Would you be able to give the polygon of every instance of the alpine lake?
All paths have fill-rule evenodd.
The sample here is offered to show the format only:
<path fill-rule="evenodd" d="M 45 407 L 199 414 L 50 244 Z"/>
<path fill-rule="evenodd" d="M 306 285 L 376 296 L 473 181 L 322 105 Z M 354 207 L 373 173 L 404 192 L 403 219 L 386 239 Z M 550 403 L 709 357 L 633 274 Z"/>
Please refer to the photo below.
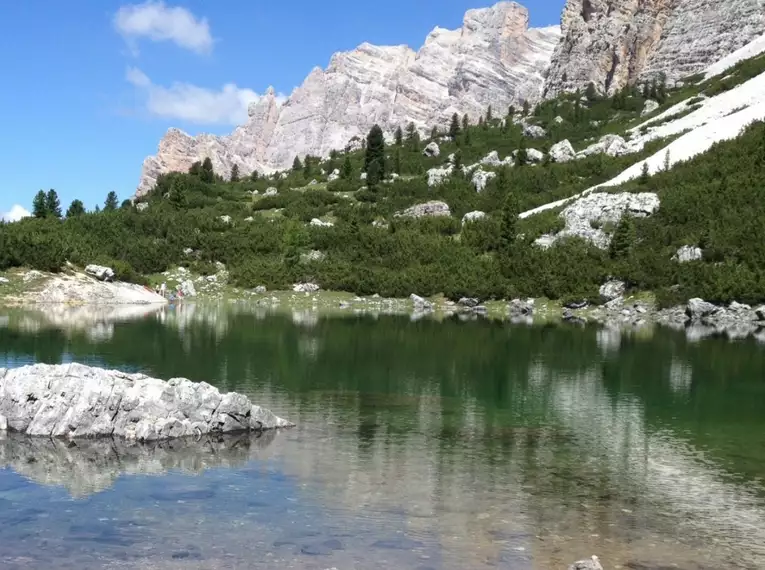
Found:
<path fill-rule="evenodd" d="M 691 339 L 681 332 L 655 327 L 622 330 L 561 324 L 515 325 L 490 319 L 428 318 L 374 314 L 332 315 L 303 310 L 267 309 L 246 303 L 188 304 L 93 315 L 82 309 L 41 312 L 0 308 L 0 367 L 73 361 L 164 378 L 184 377 L 242 393 L 298 426 L 276 433 L 135 446 L 112 440 L 62 441 L 0 434 L 0 569 L 79 569 L 466 569 L 554 570 L 597 553 L 605 570 L 765 569 L 765 344 L 755 340 Z"/>

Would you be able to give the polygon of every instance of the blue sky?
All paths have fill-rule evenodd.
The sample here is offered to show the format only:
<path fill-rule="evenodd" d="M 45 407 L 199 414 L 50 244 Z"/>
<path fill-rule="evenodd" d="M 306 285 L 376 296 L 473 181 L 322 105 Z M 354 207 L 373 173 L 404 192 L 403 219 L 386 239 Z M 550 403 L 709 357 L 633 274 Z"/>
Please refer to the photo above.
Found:
<path fill-rule="evenodd" d="M 0 186 L 0 216 L 9 213 L 16 204 L 28 209 L 37 190 L 55 188 L 65 208 L 75 197 L 83 200 L 89 209 L 102 202 L 109 191 L 114 189 L 123 200 L 134 193 L 143 159 L 154 152 L 165 130 L 172 125 L 191 132 L 229 133 L 245 111 L 246 102 L 272 85 L 278 92 L 289 94 L 315 65 L 325 67 L 334 51 L 348 50 L 365 41 L 378 44 L 407 44 L 418 49 L 433 26 L 458 28 L 467 9 L 492 5 L 491 0 L 388 0 L 375 4 L 353 0 L 271 2 L 262 0 L 215 2 L 207 0 L 152 1 L 132 4 L 110 0 L 79 2 L 28 0 L 3 5 L 4 32 L 0 36 L 0 61 L 5 79 L 0 94 L 3 133 L 0 164 L 4 173 Z M 537 0 L 530 4 L 532 26 L 557 25 L 564 0 Z"/>

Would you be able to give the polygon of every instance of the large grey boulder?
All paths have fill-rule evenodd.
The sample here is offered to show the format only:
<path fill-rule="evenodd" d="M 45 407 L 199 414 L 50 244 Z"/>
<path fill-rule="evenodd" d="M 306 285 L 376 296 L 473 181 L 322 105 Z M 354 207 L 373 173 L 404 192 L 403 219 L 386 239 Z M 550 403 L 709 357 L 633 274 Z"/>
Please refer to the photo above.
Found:
<path fill-rule="evenodd" d="M 568 138 L 553 145 L 550 149 L 549 154 L 552 161 L 558 163 L 565 163 L 576 159 L 576 153 Z"/>
<path fill-rule="evenodd" d="M 12 369 L 0 369 L 0 414 L 9 430 L 35 436 L 68 438 L 116 437 L 137 441 L 153 441 L 185 437 L 291 427 L 291 423 L 252 403 L 247 397 L 237 393 L 221 394 L 218 389 L 204 382 L 196 383 L 180 377 L 165 381 L 140 374 L 130 374 L 72 363 L 64 365 L 39 364 Z"/>
<path fill-rule="evenodd" d="M 755 309 L 755 314 L 758 320 L 761 321 L 765 321 L 765 305 L 764 305 Z"/>
<path fill-rule="evenodd" d="M 99 281 L 110 282 L 114 280 L 115 276 L 113 269 L 107 267 L 91 264 L 85 267 L 85 273 L 99 280 Z"/>
<path fill-rule="evenodd" d="M 479 168 L 473 172 L 472 178 L 471 180 L 477 192 L 481 192 L 486 189 L 487 182 L 498 175 L 494 172 L 485 172 Z"/>
<path fill-rule="evenodd" d="M 179 287 L 179 291 L 183 294 L 184 297 L 195 297 L 197 294 L 193 281 L 189 279 L 184 281 L 180 283 Z"/>
<path fill-rule="evenodd" d="M 614 157 L 630 154 L 636 150 L 629 146 L 621 136 L 612 134 L 606 134 L 598 142 L 591 145 L 578 153 L 577 157 L 586 157 L 595 154 L 605 154 Z"/>
<path fill-rule="evenodd" d="M 484 211 L 473 211 L 465 214 L 462 219 L 462 224 L 463 226 L 467 223 L 473 222 L 484 219 L 488 216 Z"/>
<path fill-rule="evenodd" d="M 686 245 L 678 249 L 673 259 L 679 263 L 686 263 L 703 259 L 703 252 L 700 247 L 690 246 Z"/>
<path fill-rule="evenodd" d="M 300 283 L 293 285 L 293 291 L 299 293 L 315 293 L 320 290 L 320 286 L 314 283 Z"/>
<path fill-rule="evenodd" d="M 660 206 L 660 199 L 655 193 L 621 193 L 615 194 L 609 193 L 593 192 L 582 197 L 571 203 L 561 212 L 561 216 L 565 221 L 565 229 L 553 237 L 548 235 L 538 238 L 535 243 L 544 248 L 548 247 L 560 238 L 567 237 L 578 237 L 589 241 L 598 247 L 604 249 L 608 247 L 611 237 L 603 229 L 609 224 L 616 226 L 624 215 L 629 215 L 635 217 L 647 217 L 656 212 Z"/>
<path fill-rule="evenodd" d="M 440 154 L 440 148 L 437 143 L 433 141 L 426 146 L 423 151 L 423 155 L 430 157 L 438 157 Z"/>
<path fill-rule="evenodd" d="M 702 299 L 698 298 L 689 299 L 686 309 L 687 316 L 694 320 L 699 320 L 713 314 L 718 310 L 717 306 Z"/>
<path fill-rule="evenodd" d="M 658 109 L 660 105 L 657 101 L 649 99 L 650 100 L 646 100 L 644 107 L 641 113 L 641 116 L 646 116 L 652 113 Z"/>
<path fill-rule="evenodd" d="M 627 287 L 623 281 L 612 280 L 605 283 L 600 287 L 599 292 L 601 299 L 604 303 L 607 303 L 623 296 Z"/>
<path fill-rule="evenodd" d="M 429 217 L 450 216 L 451 214 L 448 204 L 442 201 L 431 201 L 424 203 L 415 205 L 401 212 L 394 214 L 395 217 L 411 217 L 416 218 Z"/>
<path fill-rule="evenodd" d="M 437 186 L 441 184 L 450 177 L 454 170 L 452 163 L 444 167 L 438 167 L 427 170 L 428 186 L 431 187 Z"/>

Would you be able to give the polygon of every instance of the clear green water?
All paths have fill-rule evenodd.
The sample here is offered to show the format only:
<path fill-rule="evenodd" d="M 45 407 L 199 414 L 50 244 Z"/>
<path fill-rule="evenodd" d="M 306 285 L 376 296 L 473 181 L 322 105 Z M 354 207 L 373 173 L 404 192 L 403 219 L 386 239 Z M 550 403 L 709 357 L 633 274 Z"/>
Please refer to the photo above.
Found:
<path fill-rule="evenodd" d="M 241 392 L 299 424 L 296 429 L 267 436 L 131 447 L 111 442 L 68 443 L 13 437 L 0 440 L 0 568 L 124 568 L 338 568 L 554 569 L 596 553 L 607 568 L 765 569 L 765 344 L 708 339 L 689 343 L 681 333 L 658 329 L 629 335 L 596 328 L 520 327 L 488 322 L 434 321 L 382 316 L 319 318 L 309 313 L 271 314 L 242 306 L 187 306 L 117 321 L 76 311 L 39 313 L 0 311 L 0 366 L 72 361 L 138 371 L 164 378 L 183 376 Z"/>

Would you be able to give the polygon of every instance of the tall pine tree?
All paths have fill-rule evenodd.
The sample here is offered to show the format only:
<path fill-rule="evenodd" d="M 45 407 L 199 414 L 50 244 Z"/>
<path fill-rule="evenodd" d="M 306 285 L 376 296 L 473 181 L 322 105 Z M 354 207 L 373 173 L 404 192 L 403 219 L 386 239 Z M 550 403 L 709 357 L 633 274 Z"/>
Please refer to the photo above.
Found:
<path fill-rule="evenodd" d="M 240 177 L 239 174 L 239 166 L 235 163 L 232 167 L 230 175 L 230 181 L 233 182 L 238 182 Z"/>
<path fill-rule="evenodd" d="M 366 143 L 364 170 L 367 174 L 367 182 L 368 186 L 373 187 L 385 177 L 386 170 L 385 159 L 385 145 L 383 132 L 379 125 L 374 125 L 367 136 Z"/>
<path fill-rule="evenodd" d="M 48 212 L 47 208 L 47 204 L 46 193 L 41 189 L 35 196 L 33 200 L 33 217 L 40 219 L 47 217 Z"/>
<path fill-rule="evenodd" d="M 396 146 L 401 146 L 403 141 L 403 132 L 401 126 L 398 126 L 395 132 L 394 139 L 395 137 L 395 142 Z"/>
<path fill-rule="evenodd" d="M 200 173 L 200 177 L 202 181 L 206 183 L 210 183 L 214 182 L 214 172 L 212 162 L 210 158 L 206 157 L 202 163 Z"/>
<path fill-rule="evenodd" d="M 49 217 L 62 218 L 62 212 L 60 202 L 57 194 L 55 190 L 50 189 L 46 196 L 46 215 Z"/>
<path fill-rule="evenodd" d="M 449 137 L 454 141 L 459 136 L 460 132 L 460 127 L 458 114 L 454 113 L 451 120 L 449 131 Z"/>
<path fill-rule="evenodd" d="M 118 206 L 118 199 L 117 195 L 115 191 L 110 191 L 107 195 L 104 205 L 104 211 L 113 211 L 117 210 Z"/>
<path fill-rule="evenodd" d="M 85 208 L 83 202 L 78 199 L 74 199 L 67 210 L 66 215 L 67 218 L 71 218 L 83 215 L 85 212 Z"/>

